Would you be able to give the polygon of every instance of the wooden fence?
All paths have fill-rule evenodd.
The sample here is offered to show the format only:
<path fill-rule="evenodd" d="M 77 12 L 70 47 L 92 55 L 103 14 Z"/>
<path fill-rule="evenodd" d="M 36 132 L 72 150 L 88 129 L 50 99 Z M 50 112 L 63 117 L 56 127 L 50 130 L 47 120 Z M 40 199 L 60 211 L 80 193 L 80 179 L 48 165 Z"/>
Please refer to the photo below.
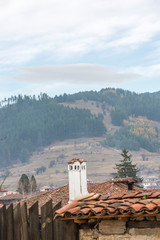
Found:
<path fill-rule="evenodd" d="M 38 202 L 37 202 L 29 208 L 29 211 L 27 211 L 27 206 L 25 201 L 21 206 L 19 202 L 13 209 L 13 203 L 9 207 L 3 206 L 0 210 L 0 240 L 78 240 L 78 229 L 76 224 L 72 221 L 66 222 L 68 221 L 54 220 L 53 218 L 54 212 L 62 206 L 60 201 L 56 206 L 52 207 L 52 199 L 45 204 L 45 205 L 41 207 L 41 215 L 39 215 L 38 206 Z"/>

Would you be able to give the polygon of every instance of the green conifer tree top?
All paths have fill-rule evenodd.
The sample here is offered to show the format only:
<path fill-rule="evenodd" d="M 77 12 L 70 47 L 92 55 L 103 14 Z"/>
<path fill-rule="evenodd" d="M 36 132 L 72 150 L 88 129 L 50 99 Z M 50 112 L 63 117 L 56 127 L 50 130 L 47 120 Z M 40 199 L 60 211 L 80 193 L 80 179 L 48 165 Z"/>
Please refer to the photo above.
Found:
<path fill-rule="evenodd" d="M 139 182 L 142 182 L 142 178 L 139 178 L 137 175 L 139 171 L 137 168 L 136 164 L 133 164 L 131 159 L 132 155 L 128 153 L 130 152 L 125 149 L 123 149 L 121 155 L 123 158 L 124 159 L 120 160 L 120 163 L 116 164 L 116 165 L 115 169 L 117 170 L 116 177 L 119 178 L 125 178 L 132 177 L 136 179 L 138 183 Z"/>

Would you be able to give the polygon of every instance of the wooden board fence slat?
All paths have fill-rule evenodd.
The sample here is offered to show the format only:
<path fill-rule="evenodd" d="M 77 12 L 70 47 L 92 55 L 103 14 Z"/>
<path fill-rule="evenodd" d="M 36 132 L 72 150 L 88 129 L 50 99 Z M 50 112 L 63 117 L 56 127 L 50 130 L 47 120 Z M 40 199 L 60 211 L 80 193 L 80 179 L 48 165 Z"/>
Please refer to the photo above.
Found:
<path fill-rule="evenodd" d="M 45 204 L 41 208 L 41 216 L 39 215 L 38 206 L 38 202 L 32 205 L 29 210 L 29 217 L 27 214 L 27 205 L 25 201 L 21 206 L 19 202 L 13 209 L 13 203 L 6 209 L 4 205 L 0 210 L 0 240 L 65 240 L 78 240 L 78 224 L 74 223 L 74 221 L 63 221 L 59 219 L 53 220 L 54 215 L 55 211 L 61 207 L 61 202 L 57 203 L 53 208 L 52 205 L 52 199 Z M 40 222 L 41 221 L 41 225 Z"/>
<path fill-rule="evenodd" d="M 20 227 L 20 204 L 18 203 L 14 209 L 13 213 L 14 219 L 14 240 L 21 240 Z"/>
<path fill-rule="evenodd" d="M 52 239 L 53 234 L 52 229 L 53 216 L 52 205 L 52 200 L 49 200 L 43 207 L 42 205 L 41 212 L 41 226 L 42 240 L 52 240 L 53 238 Z"/>
<path fill-rule="evenodd" d="M 14 240 L 14 226 L 13 211 L 13 204 L 11 204 L 6 211 L 6 217 L 7 231 L 7 240 Z"/>
<path fill-rule="evenodd" d="M 53 220 L 53 240 L 77 240 L 79 237 L 78 228 L 78 224 L 75 224 L 73 220 L 71 221 L 63 221 L 60 219 L 57 219 Z M 58 204 L 54 206 L 53 211 L 53 216 L 55 212 L 55 211 L 59 209 L 61 206 L 62 205 L 60 201 Z"/>
<path fill-rule="evenodd" d="M 62 207 L 62 201 L 59 201 L 53 208 L 53 216 L 55 212 L 56 211 Z"/>
<path fill-rule="evenodd" d="M 56 229 L 54 237 L 54 240 L 75 240 L 79 239 L 78 226 L 78 224 L 74 223 L 73 219 L 72 221 L 63 221 L 59 219 L 54 220 L 56 221 Z"/>
<path fill-rule="evenodd" d="M 5 204 L 0 210 L 0 240 L 6 240 L 6 209 Z"/>
<path fill-rule="evenodd" d="M 30 232 L 29 230 L 30 234 L 30 238 L 28 239 L 33 240 L 40 240 L 40 226 L 38 212 L 38 200 L 36 203 L 32 205 L 32 206 L 29 210 L 29 218 Z"/>
<path fill-rule="evenodd" d="M 21 219 L 20 217 L 21 225 L 20 223 L 21 227 L 21 240 L 29 240 L 28 233 L 28 227 L 27 212 L 27 206 L 25 201 L 21 207 L 20 206 L 21 215 Z"/>
<path fill-rule="evenodd" d="M 78 232 L 79 234 L 78 229 L 78 224 L 74 223 L 73 219 L 72 221 L 61 221 L 60 219 L 61 232 L 59 234 L 58 240 L 75 240 L 79 239 Z"/>
<path fill-rule="evenodd" d="M 60 237 L 61 229 L 61 224 L 60 220 L 56 219 L 58 220 L 53 220 L 53 240 L 57 240 L 61 238 L 58 237 Z M 62 202 L 61 201 L 57 203 L 53 208 L 53 218 L 54 216 L 55 211 L 62 207 Z"/>

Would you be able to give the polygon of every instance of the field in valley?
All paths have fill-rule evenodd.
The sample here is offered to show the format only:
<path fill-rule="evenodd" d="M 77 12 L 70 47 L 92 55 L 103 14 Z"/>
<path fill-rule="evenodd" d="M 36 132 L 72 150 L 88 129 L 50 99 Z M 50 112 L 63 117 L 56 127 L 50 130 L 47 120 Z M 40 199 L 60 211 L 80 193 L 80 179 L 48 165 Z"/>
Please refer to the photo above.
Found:
<path fill-rule="evenodd" d="M 81 158 L 87 160 L 87 178 L 92 181 L 96 182 L 100 182 L 108 180 L 112 178 L 112 175 L 115 171 L 114 167 L 117 162 L 121 159 L 121 151 L 113 148 L 105 148 L 100 145 L 100 141 L 104 138 L 84 138 L 78 139 L 68 140 L 56 143 L 39 151 L 34 153 L 27 165 L 18 164 L 9 169 L 11 173 L 9 177 L 6 180 L 3 186 L 4 187 L 10 190 L 16 190 L 18 181 L 22 173 L 28 174 L 28 176 L 35 175 L 37 182 L 39 187 L 46 185 L 60 186 L 68 183 L 68 176 L 67 163 L 70 159 L 75 158 Z M 160 157 L 158 153 L 151 153 L 144 150 L 139 151 L 129 151 L 132 155 L 132 161 L 137 164 L 137 167 L 141 169 L 141 176 L 145 178 L 151 176 L 155 176 L 159 177 L 159 169 Z M 36 169 L 41 167 L 46 166 L 46 171 L 36 176 Z M 55 160 L 55 164 L 50 168 L 49 167 L 51 161 Z M 143 160 L 145 156 L 145 161 Z"/>

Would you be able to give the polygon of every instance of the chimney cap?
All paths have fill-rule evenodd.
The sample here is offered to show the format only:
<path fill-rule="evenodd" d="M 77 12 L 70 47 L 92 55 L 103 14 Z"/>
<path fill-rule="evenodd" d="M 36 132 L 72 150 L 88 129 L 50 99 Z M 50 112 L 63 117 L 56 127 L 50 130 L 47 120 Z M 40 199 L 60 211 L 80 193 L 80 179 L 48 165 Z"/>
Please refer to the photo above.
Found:
<path fill-rule="evenodd" d="M 79 162 L 81 165 L 83 162 L 87 162 L 86 161 L 82 159 L 77 159 L 75 158 L 71 160 L 67 163 L 70 164 L 72 164 L 76 162 Z"/>

